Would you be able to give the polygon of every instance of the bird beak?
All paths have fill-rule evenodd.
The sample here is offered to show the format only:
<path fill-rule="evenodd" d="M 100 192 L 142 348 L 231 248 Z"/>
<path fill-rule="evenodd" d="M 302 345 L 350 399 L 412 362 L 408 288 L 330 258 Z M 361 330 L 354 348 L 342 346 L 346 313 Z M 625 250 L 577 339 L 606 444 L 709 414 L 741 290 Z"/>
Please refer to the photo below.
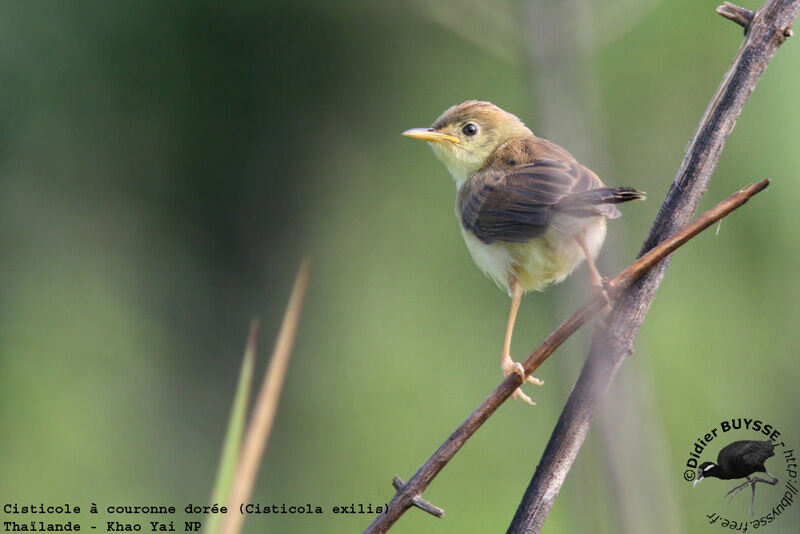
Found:
<path fill-rule="evenodd" d="M 697 486 L 703 479 L 705 477 L 700 477 L 696 479 L 693 484 L 693 488 Z"/>
<path fill-rule="evenodd" d="M 460 142 L 459 138 L 451 135 L 436 131 L 431 128 L 414 128 L 405 131 L 401 134 L 404 136 L 436 143 L 446 143 L 459 144 Z"/>

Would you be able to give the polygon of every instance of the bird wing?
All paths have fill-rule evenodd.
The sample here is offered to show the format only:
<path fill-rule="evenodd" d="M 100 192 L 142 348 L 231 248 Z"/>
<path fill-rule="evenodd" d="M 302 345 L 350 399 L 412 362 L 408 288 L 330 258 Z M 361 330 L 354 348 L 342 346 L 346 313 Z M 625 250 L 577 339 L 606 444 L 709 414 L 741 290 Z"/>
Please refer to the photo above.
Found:
<path fill-rule="evenodd" d="M 550 224 L 556 205 L 563 199 L 571 195 L 603 187 L 602 181 L 588 169 L 574 161 L 546 158 L 540 158 L 528 164 L 505 168 L 490 167 L 477 173 L 467 180 L 459 191 L 457 208 L 463 227 L 487 244 L 495 241 L 512 242 L 523 242 L 543 235 Z M 612 205 L 604 205 L 589 213 L 580 213 L 589 216 L 605 215 L 612 217 L 618 212 Z"/>
<path fill-rule="evenodd" d="M 774 451 L 773 453 L 774 445 L 769 441 L 753 441 L 743 455 L 743 459 L 751 465 L 761 465 L 770 457 L 774 456 Z"/>
<path fill-rule="evenodd" d="M 774 455 L 773 449 L 775 445 L 768 441 L 760 441 L 741 440 L 732 443 L 722 449 L 718 455 L 718 464 L 734 471 L 738 470 L 749 474 L 755 471 L 754 467 L 760 467 L 770 457 Z"/>

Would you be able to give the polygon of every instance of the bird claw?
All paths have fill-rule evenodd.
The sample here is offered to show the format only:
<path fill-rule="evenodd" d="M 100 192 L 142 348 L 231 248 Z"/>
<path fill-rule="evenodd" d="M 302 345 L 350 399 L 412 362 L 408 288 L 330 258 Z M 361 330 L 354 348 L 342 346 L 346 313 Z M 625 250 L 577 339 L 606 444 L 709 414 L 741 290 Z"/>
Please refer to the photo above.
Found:
<path fill-rule="evenodd" d="M 517 388 L 512 395 L 512 398 L 516 399 L 519 398 L 523 401 L 532 406 L 536 406 L 536 403 L 519 388 Z"/>
<path fill-rule="evenodd" d="M 512 361 L 509 368 L 508 364 L 504 370 L 506 376 L 512 372 L 518 375 L 523 382 L 526 380 L 526 375 L 523 367 L 521 363 Z M 508 358 L 510 361 L 510 356 Z"/>
<path fill-rule="evenodd" d="M 527 381 L 534 385 L 540 386 L 544 386 L 544 381 L 532 375 L 527 376 Z"/>
<path fill-rule="evenodd" d="M 510 355 L 504 355 L 502 365 L 501 365 L 504 376 L 514 373 L 518 375 L 522 381 L 522 383 L 529 382 L 535 385 L 543 385 L 545 382 L 533 376 L 526 376 L 524 368 L 520 362 L 515 362 L 511 360 Z M 522 388 L 517 388 L 512 395 L 512 398 L 519 398 L 523 401 L 532 406 L 536 403 L 520 389 Z"/>

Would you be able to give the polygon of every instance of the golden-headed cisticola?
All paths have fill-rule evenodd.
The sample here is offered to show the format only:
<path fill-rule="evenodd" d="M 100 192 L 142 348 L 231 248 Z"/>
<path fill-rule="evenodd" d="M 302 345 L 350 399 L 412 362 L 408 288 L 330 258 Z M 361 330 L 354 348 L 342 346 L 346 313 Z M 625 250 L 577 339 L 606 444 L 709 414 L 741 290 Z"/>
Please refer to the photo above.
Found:
<path fill-rule="evenodd" d="M 427 141 L 457 183 L 456 211 L 464 240 L 474 261 L 512 300 L 500 365 L 505 376 L 514 371 L 525 381 L 526 375 L 521 364 L 512 360 L 510 354 L 511 337 L 521 298 L 526 291 L 539 290 L 550 284 L 561 282 L 585 259 L 590 272 L 590 281 L 595 290 L 602 291 L 602 279 L 593 262 L 605 239 L 607 218 L 618 218 L 621 214 L 614 204 L 645 198 L 644 193 L 628 187 L 609 188 L 590 170 L 578 163 L 570 153 L 556 144 L 538 137 L 517 117 L 486 101 L 468 101 L 448 109 L 428 128 L 416 128 L 405 131 L 402 135 Z M 529 397 L 517 388 L 515 395 L 532 405 Z M 527 380 L 539 386 L 542 382 L 531 375 Z"/>

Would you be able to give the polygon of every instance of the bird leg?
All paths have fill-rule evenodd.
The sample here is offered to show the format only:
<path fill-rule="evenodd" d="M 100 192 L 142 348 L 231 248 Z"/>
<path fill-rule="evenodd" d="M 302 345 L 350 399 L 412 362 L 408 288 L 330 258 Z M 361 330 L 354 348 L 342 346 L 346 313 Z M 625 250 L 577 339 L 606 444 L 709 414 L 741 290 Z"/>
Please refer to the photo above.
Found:
<path fill-rule="evenodd" d="M 731 499 L 740 491 L 749 484 L 754 485 L 759 482 L 765 483 L 771 485 L 777 485 L 778 479 L 769 473 L 766 474 L 772 478 L 772 480 L 766 480 L 762 478 L 755 476 L 751 477 L 747 477 L 746 481 L 739 485 L 731 489 L 724 497 L 731 495 Z"/>
<path fill-rule="evenodd" d="M 742 483 L 733 488 L 728 492 L 727 492 L 723 498 L 730 496 L 727 503 L 730 503 L 737 494 L 744 488 L 749 485 L 754 485 L 753 481 L 748 476 L 745 482 Z"/>
<path fill-rule="evenodd" d="M 522 287 L 515 278 L 511 284 L 511 307 L 507 327 L 501 360 L 501 366 L 504 376 L 508 376 L 512 372 L 516 373 L 521 378 L 523 383 L 527 380 L 533 384 L 542 386 L 544 382 L 532 376 L 526 376 L 523 366 L 518 362 L 514 362 L 511 358 L 510 354 L 511 342 L 513 331 L 522 296 Z M 525 402 L 531 405 L 536 405 L 519 387 L 512 396 L 515 398 L 518 396 Z"/>
<path fill-rule="evenodd" d="M 753 516 L 754 512 L 754 507 L 755 487 L 756 483 L 760 482 L 771 485 L 776 485 L 778 481 L 777 477 L 775 477 L 768 472 L 765 473 L 773 479 L 770 481 L 764 479 L 756 476 L 752 477 L 751 490 L 752 491 L 750 508 L 749 513 L 750 516 Z"/>
<path fill-rule="evenodd" d="M 578 234 L 575 238 L 578 244 L 583 251 L 585 255 L 590 277 L 590 284 L 595 292 L 601 295 L 606 302 L 606 311 L 610 311 L 610 299 L 605 289 L 604 280 L 597 269 L 592 256 L 585 242 L 585 236 L 582 234 Z"/>
<path fill-rule="evenodd" d="M 749 485 L 751 488 L 751 501 L 749 515 L 752 516 L 754 512 L 754 507 L 755 487 L 758 482 L 760 482 L 771 485 L 776 485 L 779 480 L 768 472 L 766 474 L 772 478 L 772 480 L 766 480 L 757 476 L 747 477 L 746 481 L 730 490 L 725 496 L 726 498 L 729 494 L 731 498 L 727 501 L 730 503 L 735 496 L 745 487 Z"/>

